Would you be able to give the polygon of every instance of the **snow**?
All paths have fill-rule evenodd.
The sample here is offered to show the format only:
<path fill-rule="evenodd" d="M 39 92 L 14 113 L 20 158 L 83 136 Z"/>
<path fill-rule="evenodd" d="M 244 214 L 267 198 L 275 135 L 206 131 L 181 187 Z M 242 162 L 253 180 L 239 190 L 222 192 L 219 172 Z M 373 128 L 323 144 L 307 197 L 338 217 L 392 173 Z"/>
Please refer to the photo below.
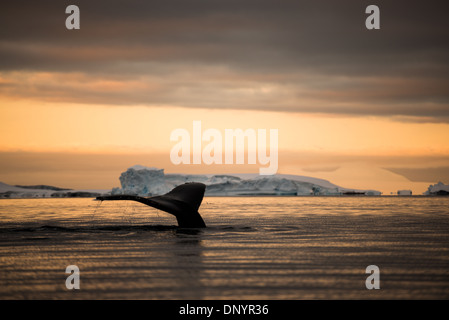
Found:
<path fill-rule="evenodd" d="M 423 194 L 427 195 L 444 194 L 445 194 L 449 193 L 449 185 L 445 185 L 444 183 L 440 182 L 436 183 L 438 184 L 431 185 L 429 186 L 427 191 Z"/>
<path fill-rule="evenodd" d="M 148 167 L 140 165 L 135 165 L 131 167 L 130 168 L 130 169 L 139 170 L 158 170 L 158 168 L 152 167 Z"/>
<path fill-rule="evenodd" d="M 178 185 L 188 182 L 201 182 L 206 184 L 206 196 L 229 196 L 252 195 L 339 195 L 348 192 L 369 195 L 380 195 L 381 193 L 375 190 L 358 190 L 343 188 L 332 183 L 326 180 L 311 177 L 279 174 L 271 176 L 261 176 L 257 174 L 233 174 L 221 175 L 217 174 L 201 175 L 171 174 L 165 174 L 163 169 L 148 167 L 138 165 L 129 168 L 121 174 L 120 178 L 121 188 L 114 188 L 111 194 L 134 194 L 144 196 L 149 196 L 160 195 L 168 192 Z"/>

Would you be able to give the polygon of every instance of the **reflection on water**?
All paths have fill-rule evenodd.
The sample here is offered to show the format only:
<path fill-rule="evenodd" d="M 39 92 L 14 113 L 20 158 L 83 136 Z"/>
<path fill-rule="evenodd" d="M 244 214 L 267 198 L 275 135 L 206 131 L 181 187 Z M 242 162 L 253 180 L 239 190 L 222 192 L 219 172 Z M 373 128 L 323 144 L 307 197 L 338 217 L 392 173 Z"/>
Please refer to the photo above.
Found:
<path fill-rule="evenodd" d="M 405 197 L 272 197 L 222 198 L 206 197 L 200 210 L 208 227 L 204 229 L 178 229 L 174 217 L 138 203 L 130 202 L 95 202 L 90 199 L 56 199 L 0 200 L 0 298 L 7 299 L 255 299 L 449 299 L 449 198 Z M 65 288 L 65 267 L 73 264 L 80 268 L 81 289 L 70 291 Z M 380 268 L 381 290 L 367 290 L 365 268 L 369 265 L 376 265 Z"/>

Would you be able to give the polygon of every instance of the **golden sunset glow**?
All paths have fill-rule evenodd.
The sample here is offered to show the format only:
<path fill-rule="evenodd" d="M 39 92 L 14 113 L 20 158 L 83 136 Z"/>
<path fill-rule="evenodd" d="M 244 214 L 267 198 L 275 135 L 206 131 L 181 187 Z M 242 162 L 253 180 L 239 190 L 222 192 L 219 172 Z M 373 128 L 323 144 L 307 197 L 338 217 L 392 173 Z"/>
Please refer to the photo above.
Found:
<path fill-rule="evenodd" d="M 404 29 L 402 20 L 384 22 L 390 27 L 372 32 L 366 30 L 348 3 L 338 7 L 302 9 L 285 8 L 285 16 L 270 15 L 270 10 L 261 8 L 247 16 L 206 6 L 203 13 L 176 11 L 177 20 L 168 12 L 143 14 L 137 7 L 103 11 L 86 1 L 83 5 L 83 22 L 80 30 L 67 31 L 54 16 L 55 7 L 48 11 L 38 9 L 44 23 L 35 25 L 34 35 L 26 33 L 18 21 L 6 17 L 3 21 L 15 31 L 0 38 L 0 50 L 4 57 L 0 66 L 0 181 L 11 184 L 51 184 L 77 188 L 108 188 L 117 186 L 120 173 L 135 164 L 164 168 L 166 173 L 220 173 L 257 172 L 259 165 L 175 165 L 170 162 L 170 151 L 175 143 L 170 140 L 170 133 L 179 127 L 191 131 L 193 121 L 201 121 L 203 130 L 212 128 L 224 133 L 224 129 L 279 129 L 279 173 L 306 175 L 325 179 L 348 188 L 378 189 L 387 195 L 401 189 L 412 189 L 415 195 L 424 192 L 429 184 L 449 180 L 449 126 L 446 54 L 438 45 L 421 48 L 419 40 L 406 38 L 410 34 L 427 39 L 426 32 L 417 33 L 415 23 Z M 328 23 L 320 25 L 305 17 L 324 17 Z M 401 45 L 392 45 L 399 39 L 410 44 L 406 52 Z M 391 4 L 382 10 L 395 12 L 399 9 Z M 436 38 L 445 38 L 442 29 L 434 33 Z M 26 14 L 21 21 L 26 25 Z"/>
<path fill-rule="evenodd" d="M 430 165 L 443 166 L 448 155 L 449 125 L 442 123 L 415 123 L 399 122 L 379 117 L 348 117 L 262 111 L 249 111 L 188 109 L 172 106 L 157 107 L 88 105 L 51 103 L 47 102 L 5 99 L 2 103 L 2 111 L 0 149 L 3 153 L 29 152 L 34 153 L 103 154 L 112 157 L 120 155 L 129 159 L 129 166 L 133 165 L 133 155 L 136 162 L 143 161 L 145 165 L 163 167 L 168 172 L 203 173 L 228 172 L 256 172 L 256 165 L 172 165 L 168 154 L 175 143 L 170 141 L 170 134 L 174 129 L 183 128 L 191 132 L 193 121 L 200 119 L 204 130 L 214 128 L 221 130 L 238 128 L 279 129 L 279 173 L 308 175 L 327 179 L 337 184 L 348 185 L 358 188 L 377 188 L 387 192 L 393 192 L 395 188 L 412 188 L 417 192 L 426 188 L 430 182 L 413 182 L 401 176 L 381 168 L 408 165 L 420 168 Z M 116 168 L 116 176 L 105 180 L 77 182 L 77 187 L 102 188 L 104 184 L 118 183 L 120 168 Z M 406 163 L 414 158 L 422 158 L 422 162 Z M 38 183 L 30 174 L 29 183 Z M 67 184 L 56 180 L 52 183 Z M 39 174 L 39 179 L 46 179 Z M 45 171 L 51 168 L 40 168 Z"/>

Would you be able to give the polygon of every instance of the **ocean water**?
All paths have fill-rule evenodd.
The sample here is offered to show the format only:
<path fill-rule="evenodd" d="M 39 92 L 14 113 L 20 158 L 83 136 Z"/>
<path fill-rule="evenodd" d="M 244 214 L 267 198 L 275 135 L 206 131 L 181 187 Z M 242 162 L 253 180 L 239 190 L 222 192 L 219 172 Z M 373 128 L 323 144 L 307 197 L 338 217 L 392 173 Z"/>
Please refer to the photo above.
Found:
<path fill-rule="evenodd" d="M 208 227 L 204 229 L 177 229 L 175 218 L 165 213 L 136 202 L 100 202 L 89 199 L 38 199 L 0 200 L 0 299 L 296 299 L 449 299 L 449 197 L 205 197 L 200 211 Z M 70 290 L 65 287 L 68 265 L 77 265 L 80 271 L 80 290 Z M 367 290 L 365 283 L 368 275 L 365 268 L 375 264 L 379 269 L 380 289 Z"/>

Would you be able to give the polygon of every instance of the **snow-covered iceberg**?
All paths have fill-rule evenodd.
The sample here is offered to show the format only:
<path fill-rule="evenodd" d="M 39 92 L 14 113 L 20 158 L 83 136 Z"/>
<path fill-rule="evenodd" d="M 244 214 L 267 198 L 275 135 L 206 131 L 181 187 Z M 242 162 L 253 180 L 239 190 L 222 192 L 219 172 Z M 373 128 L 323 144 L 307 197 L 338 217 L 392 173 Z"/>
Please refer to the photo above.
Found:
<path fill-rule="evenodd" d="M 133 194 L 143 196 L 149 196 L 160 195 L 170 191 L 176 186 L 188 182 L 203 182 L 206 186 L 206 196 L 280 195 L 380 195 L 381 192 L 374 190 L 358 190 L 343 188 L 331 183 L 326 180 L 303 176 L 277 174 L 272 176 L 261 176 L 257 174 L 205 175 L 171 174 L 165 174 L 163 169 L 151 168 L 137 165 L 127 169 L 120 177 L 121 188 L 114 188 L 111 193 L 114 194 Z"/>
<path fill-rule="evenodd" d="M 429 186 L 427 191 L 423 193 L 426 195 L 449 195 L 449 185 L 445 185 L 444 183 L 440 182 L 436 183 L 438 184 L 431 185 Z"/>

